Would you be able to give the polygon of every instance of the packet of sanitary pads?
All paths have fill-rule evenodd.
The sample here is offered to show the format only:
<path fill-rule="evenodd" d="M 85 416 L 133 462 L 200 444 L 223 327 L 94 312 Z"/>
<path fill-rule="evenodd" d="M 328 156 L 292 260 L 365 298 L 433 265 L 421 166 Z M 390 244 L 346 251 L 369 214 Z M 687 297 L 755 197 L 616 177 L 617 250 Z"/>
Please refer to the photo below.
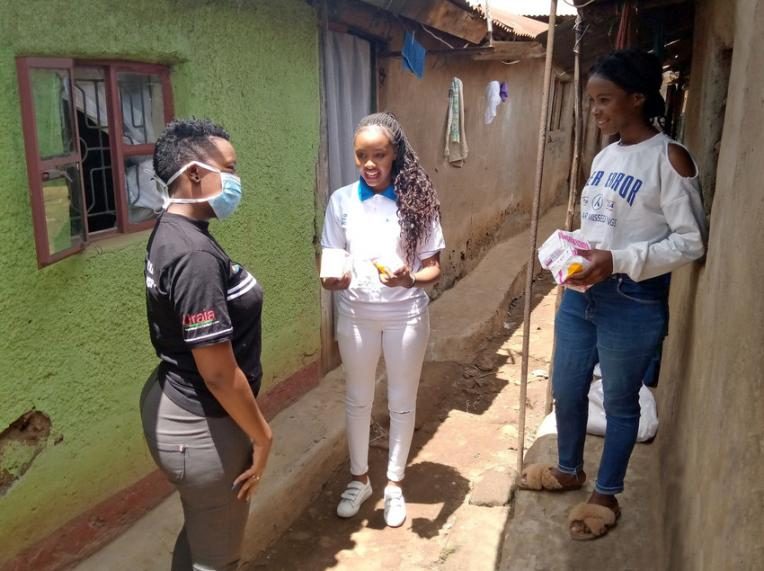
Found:
<path fill-rule="evenodd" d="M 351 259 L 349 253 L 343 249 L 323 248 L 321 257 L 320 278 L 341 278 L 351 270 Z"/>
<path fill-rule="evenodd" d="M 589 261 L 577 254 L 577 250 L 586 250 L 591 249 L 591 245 L 585 240 L 575 237 L 572 233 L 561 230 L 556 230 L 542 245 L 538 250 L 538 256 L 541 266 L 551 272 L 556 283 L 561 285 L 565 285 L 566 280 L 585 269 L 589 266 Z M 572 286 L 566 286 L 581 291 L 588 289 Z"/>

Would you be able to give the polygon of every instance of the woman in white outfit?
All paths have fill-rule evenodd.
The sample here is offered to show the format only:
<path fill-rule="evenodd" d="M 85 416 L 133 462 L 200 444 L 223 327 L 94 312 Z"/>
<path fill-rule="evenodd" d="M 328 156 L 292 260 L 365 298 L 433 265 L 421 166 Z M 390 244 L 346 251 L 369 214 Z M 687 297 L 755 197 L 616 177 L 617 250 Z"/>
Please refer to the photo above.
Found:
<path fill-rule="evenodd" d="M 440 222 L 440 208 L 436 192 L 396 118 L 390 113 L 377 113 L 364 118 L 357 128 L 354 139 L 355 161 L 360 173 L 359 181 L 334 191 L 327 208 L 322 237 L 322 248 L 344 250 L 350 255 L 352 270 L 340 278 L 323 278 L 323 288 L 337 291 L 336 300 L 338 311 L 337 338 L 346 376 L 346 418 L 352 480 L 341 496 L 336 513 L 341 517 L 353 517 L 373 491 L 368 474 L 369 434 L 376 368 L 381 354 L 385 355 L 390 420 L 389 453 L 384 509 L 385 521 L 391 527 L 401 526 L 407 517 L 402 483 L 414 430 L 417 391 L 429 333 L 428 297 L 423 288 L 436 283 L 440 275 L 439 252 L 445 247 Z"/>

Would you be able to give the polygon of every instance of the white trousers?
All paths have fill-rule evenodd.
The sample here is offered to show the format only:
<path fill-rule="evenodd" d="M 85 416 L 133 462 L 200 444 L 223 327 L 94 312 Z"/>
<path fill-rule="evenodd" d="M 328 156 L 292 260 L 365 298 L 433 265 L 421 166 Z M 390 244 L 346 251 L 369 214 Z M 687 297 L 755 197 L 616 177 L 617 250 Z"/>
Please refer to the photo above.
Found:
<path fill-rule="evenodd" d="M 368 456 L 371 414 L 374 395 L 376 370 L 380 355 L 384 353 L 388 387 L 388 405 L 390 417 L 388 480 L 399 481 L 403 479 L 415 425 L 416 399 L 420 376 L 430 331 L 429 314 L 426 310 L 421 316 L 407 319 L 361 319 L 340 315 L 337 324 L 337 339 L 346 377 L 346 422 L 351 474 L 362 475 L 368 473 Z"/>

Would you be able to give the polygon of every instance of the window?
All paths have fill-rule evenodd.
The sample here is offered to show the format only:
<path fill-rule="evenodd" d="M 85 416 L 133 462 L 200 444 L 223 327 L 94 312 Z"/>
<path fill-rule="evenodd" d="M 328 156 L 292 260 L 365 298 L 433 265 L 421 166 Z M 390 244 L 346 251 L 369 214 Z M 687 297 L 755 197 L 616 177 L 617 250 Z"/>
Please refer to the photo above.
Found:
<path fill-rule="evenodd" d="M 168 68 L 156 65 L 121 62 L 84 61 L 65 59 L 17 58 L 17 64 L 22 116 L 38 264 L 43 267 L 82 250 L 89 242 L 109 235 L 134 232 L 150 228 L 161 205 L 161 197 L 153 181 L 152 156 L 156 139 L 164 126 L 173 117 L 172 96 Z"/>
<path fill-rule="evenodd" d="M 557 131 L 563 129 L 563 117 L 568 103 L 568 95 L 570 83 L 561 81 L 559 78 L 555 78 L 551 90 L 551 105 L 549 106 L 548 131 Z"/>

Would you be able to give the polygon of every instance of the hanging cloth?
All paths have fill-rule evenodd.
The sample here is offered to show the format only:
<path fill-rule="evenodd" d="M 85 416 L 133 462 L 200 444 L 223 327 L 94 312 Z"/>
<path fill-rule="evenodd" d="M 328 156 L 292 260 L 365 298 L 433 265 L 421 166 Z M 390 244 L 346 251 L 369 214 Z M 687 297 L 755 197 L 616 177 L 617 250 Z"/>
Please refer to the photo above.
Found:
<path fill-rule="evenodd" d="M 413 32 L 405 32 L 404 43 L 402 54 L 402 64 L 403 68 L 409 70 L 420 79 L 423 78 L 425 63 L 426 50 L 415 38 Z"/>
<path fill-rule="evenodd" d="M 450 164 L 457 167 L 463 166 L 469 151 L 466 139 L 464 114 L 463 83 L 459 78 L 453 77 L 449 91 L 448 112 L 446 126 L 444 155 Z"/>
<path fill-rule="evenodd" d="M 501 82 L 500 85 L 500 97 L 502 102 L 505 102 L 509 97 L 509 95 L 508 86 L 506 82 Z"/>
<path fill-rule="evenodd" d="M 486 106 L 484 114 L 484 121 L 486 125 L 491 124 L 497 115 L 497 109 L 502 100 L 500 92 L 500 83 L 497 81 L 492 81 L 488 83 L 486 89 L 485 102 Z"/>

